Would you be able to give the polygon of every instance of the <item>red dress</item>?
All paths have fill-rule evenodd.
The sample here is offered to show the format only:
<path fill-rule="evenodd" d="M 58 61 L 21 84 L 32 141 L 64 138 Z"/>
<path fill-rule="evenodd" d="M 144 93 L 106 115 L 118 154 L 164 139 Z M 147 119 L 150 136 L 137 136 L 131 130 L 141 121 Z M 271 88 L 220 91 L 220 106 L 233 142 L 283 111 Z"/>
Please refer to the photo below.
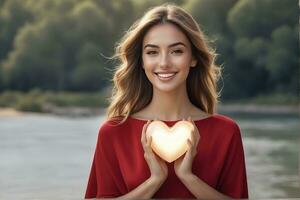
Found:
<path fill-rule="evenodd" d="M 85 198 L 116 197 L 126 194 L 138 186 L 150 177 L 150 172 L 143 155 L 144 153 L 141 142 L 141 136 L 142 128 L 146 121 L 129 117 L 123 124 L 116 126 L 112 121 L 106 121 L 99 130 L 98 140 L 92 165 L 87 188 Z M 227 117 L 220 115 L 214 115 L 207 118 L 194 121 L 197 127 L 201 136 L 198 146 L 198 152 L 193 163 L 192 172 L 202 180 L 220 192 L 233 198 L 248 198 L 247 180 L 243 146 L 239 127 L 234 121 Z M 167 163 L 168 167 L 168 178 L 152 198 L 194 198 L 193 194 L 187 189 L 177 177 L 174 172 L 173 163 Z M 177 121 L 164 121 L 169 126 L 173 126 Z"/>

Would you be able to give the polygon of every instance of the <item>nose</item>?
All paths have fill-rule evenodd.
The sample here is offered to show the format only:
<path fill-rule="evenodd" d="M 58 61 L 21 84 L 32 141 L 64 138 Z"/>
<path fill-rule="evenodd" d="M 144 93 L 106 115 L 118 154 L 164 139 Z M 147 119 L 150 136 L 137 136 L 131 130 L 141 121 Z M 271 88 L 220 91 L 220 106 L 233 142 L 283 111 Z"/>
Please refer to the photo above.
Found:
<path fill-rule="evenodd" d="M 159 67 L 165 69 L 163 68 L 168 68 L 168 55 L 165 53 L 161 54 L 161 55 L 159 63 Z"/>

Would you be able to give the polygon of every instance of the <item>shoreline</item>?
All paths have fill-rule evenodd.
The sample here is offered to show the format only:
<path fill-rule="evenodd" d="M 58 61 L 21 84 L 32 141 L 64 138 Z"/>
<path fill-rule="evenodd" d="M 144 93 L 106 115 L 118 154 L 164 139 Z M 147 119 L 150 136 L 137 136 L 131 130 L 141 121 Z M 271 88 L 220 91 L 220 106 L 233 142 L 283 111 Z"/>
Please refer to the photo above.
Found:
<path fill-rule="evenodd" d="M 298 115 L 300 110 L 300 109 L 299 105 L 267 105 L 247 104 L 219 104 L 218 107 L 218 112 L 223 113 L 240 113 L 245 114 L 243 113 L 254 114 L 263 114 L 290 115 Z"/>
<path fill-rule="evenodd" d="M 281 115 L 299 115 L 299 106 L 293 105 L 266 105 L 244 104 L 219 104 L 218 106 L 217 113 L 234 114 L 260 114 Z M 76 117 L 87 117 L 100 115 L 106 113 L 106 108 L 97 108 L 75 107 L 52 107 L 44 110 L 46 111 L 41 113 L 31 112 L 27 112 L 19 111 L 13 108 L 5 107 L 0 107 L 0 117 L 16 117 L 28 114 L 51 114 L 59 116 Z"/>
<path fill-rule="evenodd" d="M 0 117 L 14 117 L 21 116 L 27 113 L 20 111 L 19 111 L 13 108 L 0 108 Z"/>

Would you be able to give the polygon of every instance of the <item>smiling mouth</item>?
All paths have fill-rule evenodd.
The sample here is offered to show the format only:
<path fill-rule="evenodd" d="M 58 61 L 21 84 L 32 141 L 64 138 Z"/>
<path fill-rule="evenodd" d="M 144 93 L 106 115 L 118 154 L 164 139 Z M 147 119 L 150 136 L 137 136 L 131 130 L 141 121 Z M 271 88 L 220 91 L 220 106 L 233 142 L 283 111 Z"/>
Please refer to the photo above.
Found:
<path fill-rule="evenodd" d="M 169 80 L 173 78 L 177 73 L 178 72 L 171 72 L 169 73 L 155 73 L 160 80 Z"/>

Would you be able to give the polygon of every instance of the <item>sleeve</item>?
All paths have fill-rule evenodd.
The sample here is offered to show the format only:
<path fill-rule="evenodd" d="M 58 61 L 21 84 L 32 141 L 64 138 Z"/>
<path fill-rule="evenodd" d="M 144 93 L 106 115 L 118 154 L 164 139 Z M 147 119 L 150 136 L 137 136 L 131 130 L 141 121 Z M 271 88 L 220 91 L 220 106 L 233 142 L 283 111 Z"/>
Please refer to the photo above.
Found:
<path fill-rule="evenodd" d="M 248 192 L 247 179 L 245 162 L 244 153 L 241 135 L 238 125 L 236 125 L 229 146 L 221 173 L 220 177 L 219 182 L 220 192 L 233 198 L 248 198 Z"/>
<path fill-rule="evenodd" d="M 109 137 L 108 133 L 101 128 L 98 135 L 98 139 L 96 148 L 89 178 L 85 196 L 86 199 L 91 198 L 112 197 L 116 197 L 121 195 L 118 189 L 116 177 L 114 176 L 113 171 L 115 167 L 113 163 L 113 151 L 110 151 L 111 147 L 111 143 L 108 137 Z M 106 153 L 110 152 L 110 154 Z"/>

